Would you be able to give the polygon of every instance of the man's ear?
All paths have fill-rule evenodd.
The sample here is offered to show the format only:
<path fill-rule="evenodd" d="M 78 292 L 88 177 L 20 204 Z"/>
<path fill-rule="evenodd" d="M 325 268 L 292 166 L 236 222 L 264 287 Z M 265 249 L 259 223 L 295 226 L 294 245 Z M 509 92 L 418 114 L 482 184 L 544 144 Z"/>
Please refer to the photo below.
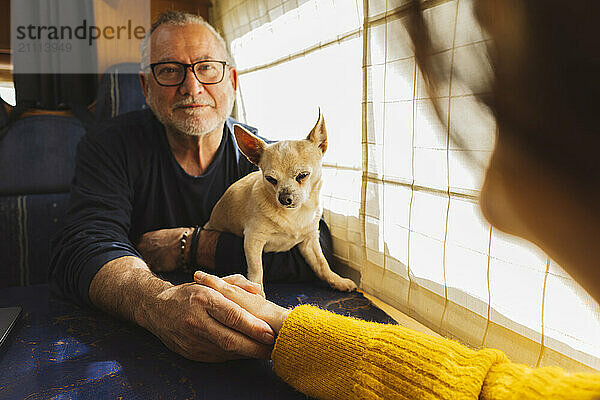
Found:
<path fill-rule="evenodd" d="M 260 161 L 263 152 L 266 146 L 265 142 L 251 133 L 240 125 L 234 125 L 234 133 L 238 146 L 242 152 L 248 159 L 251 162 L 256 165 L 258 165 Z"/>
<path fill-rule="evenodd" d="M 306 139 L 312 142 L 317 145 L 323 154 L 327 149 L 327 133 L 323 116 L 319 107 L 319 114 L 318 119 L 315 125 L 309 134 Z"/>
<path fill-rule="evenodd" d="M 237 91 L 237 82 L 238 84 L 237 75 L 237 70 L 233 67 L 231 67 L 229 71 L 229 78 L 234 91 L 234 92 Z"/>
<path fill-rule="evenodd" d="M 147 81 L 145 72 L 141 71 L 140 70 L 139 75 L 140 83 L 142 88 L 145 99 L 147 100 L 147 93 L 148 95 L 147 86 L 148 82 Z"/>

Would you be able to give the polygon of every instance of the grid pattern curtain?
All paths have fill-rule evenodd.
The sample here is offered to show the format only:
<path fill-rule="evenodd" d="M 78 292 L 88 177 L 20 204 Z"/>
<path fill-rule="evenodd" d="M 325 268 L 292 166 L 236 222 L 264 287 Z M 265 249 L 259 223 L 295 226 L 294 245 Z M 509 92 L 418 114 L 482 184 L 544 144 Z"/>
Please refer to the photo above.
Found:
<path fill-rule="evenodd" d="M 430 98 L 424 87 L 403 22 L 406 12 L 402 0 L 219 0 L 213 11 L 213 21 L 230 45 L 238 67 L 239 85 L 237 108 L 239 119 L 259 128 L 264 136 L 273 139 L 303 138 L 316 121 L 318 105 L 323 111 L 329 135 L 329 147 L 324 160 L 323 212 L 333 234 L 335 256 L 339 263 L 361 273 L 361 289 L 391 304 L 435 331 L 475 347 L 492 347 L 504 350 L 513 360 L 534 366 L 557 365 L 573 371 L 600 370 L 600 307 L 564 271 L 536 247 L 497 231 L 484 221 L 476 203 L 486 163 L 493 147 L 496 127 L 490 114 L 476 103 L 473 95 L 485 90 L 489 67 L 481 57 L 489 40 L 474 20 L 470 0 L 436 1 L 426 2 L 425 18 L 430 24 L 436 46 L 434 55 L 447 65 L 447 79 Z M 440 122 L 431 105 L 434 100 L 441 108 L 444 122 Z M 454 144 L 452 137 L 459 137 L 461 146 Z"/>

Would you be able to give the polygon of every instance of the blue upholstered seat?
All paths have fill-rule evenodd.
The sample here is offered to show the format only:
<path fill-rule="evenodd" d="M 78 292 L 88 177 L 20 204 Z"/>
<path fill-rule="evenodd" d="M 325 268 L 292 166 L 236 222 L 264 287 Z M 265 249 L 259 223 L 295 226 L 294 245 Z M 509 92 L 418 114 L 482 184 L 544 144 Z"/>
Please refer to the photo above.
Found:
<path fill-rule="evenodd" d="M 20 119 L 13 123 L 0 143 L 0 252 L 2 259 L 0 266 L 0 287 L 19 285 L 26 285 L 46 282 L 50 250 L 50 239 L 58 227 L 61 216 L 67 205 L 69 188 L 74 172 L 75 156 L 77 144 L 86 131 L 78 119 L 71 117 L 48 115 L 37 115 Z"/>
<path fill-rule="evenodd" d="M 58 228 L 61 217 L 67 207 L 70 184 L 73 176 L 77 143 L 85 133 L 84 127 L 78 118 L 50 115 L 37 115 L 20 119 L 14 122 L 0 141 L 0 252 L 3 256 L 0 265 L 0 287 L 43 283 L 47 281 L 51 238 Z M 139 80 L 139 63 L 121 63 L 108 68 L 100 81 L 94 119 L 102 121 L 130 111 L 147 108 Z M 0 101 L 0 127 L 6 124 L 8 117 Z"/>
<path fill-rule="evenodd" d="M 139 77 L 140 65 L 137 63 L 121 63 L 109 67 L 102 76 L 97 96 L 95 113 L 97 119 L 101 121 L 113 118 L 121 114 L 131 111 L 143 109 L 147 107 L 140 84 Z"/>

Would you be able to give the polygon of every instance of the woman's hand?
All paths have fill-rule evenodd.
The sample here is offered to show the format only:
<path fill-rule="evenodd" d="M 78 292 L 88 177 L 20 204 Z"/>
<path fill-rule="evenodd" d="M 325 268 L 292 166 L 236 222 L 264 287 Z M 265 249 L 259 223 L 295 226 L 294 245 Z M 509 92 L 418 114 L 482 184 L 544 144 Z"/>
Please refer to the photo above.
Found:
<path fill-rule="evenodd" d="M 226 298 L 236 303 L 254 316 L 267 322 L 276 333 L 282 328 L 283 322 L 291 310 L 289 310 L 265 299 L 260 294 L 258 285 L 248 280 L 239 274 L 226 277 L 222 279 L 212 275 L 197 270 L 194 276 L 195 282 L 201 285 L 209 287 L 219 292 Z"/>

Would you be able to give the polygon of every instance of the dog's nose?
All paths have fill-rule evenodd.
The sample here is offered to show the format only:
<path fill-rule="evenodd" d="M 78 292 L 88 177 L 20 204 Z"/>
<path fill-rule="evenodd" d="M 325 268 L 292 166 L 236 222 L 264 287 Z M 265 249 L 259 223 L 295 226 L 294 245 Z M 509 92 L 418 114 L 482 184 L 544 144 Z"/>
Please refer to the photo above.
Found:
<path fill-rule="evenodd" d="M 279 202 L 283 205 L 286 206 L 288 206 L 292 204 L 293 200 L 291 195 L 287 193 L 280 193 L 278 197 Z"/>

